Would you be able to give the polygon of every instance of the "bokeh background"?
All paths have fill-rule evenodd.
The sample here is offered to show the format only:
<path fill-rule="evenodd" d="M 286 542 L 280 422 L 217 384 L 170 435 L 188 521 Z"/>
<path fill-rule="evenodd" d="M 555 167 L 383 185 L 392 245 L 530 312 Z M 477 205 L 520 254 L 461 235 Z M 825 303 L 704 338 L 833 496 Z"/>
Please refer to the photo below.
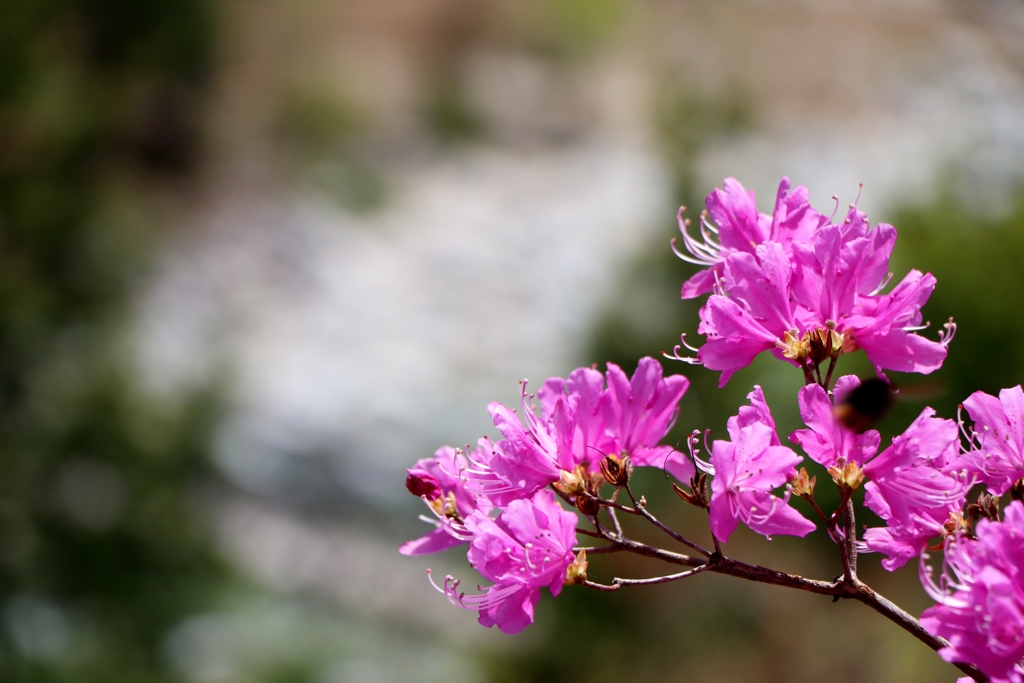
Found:
<path fill-rule="evenodd" d="M 317 683 L 593 681 L 952 681 L 957 674 L 918 642 L 863 607 L 712 576 L 609 595 L 574 589 L 542 602 L 536 624 L 515 638 L 484 629 L 429 588 L 424 569 L 470 576 L 459 551 L 416 560 L 397 555 L 398 544 L 423 532 L 419 504 L 403 490 L 404 468 L 442 444 L 463 444 L 489 433 L 487 401 L 516 402 L 519 379 L 563 375 L 580 365 L 614 361 L 631 371 L 640 355 L 657 355 L 697 328 L 696 306 L 677 297 L 690 268 L 668 250 L 680 203 L 696 218 L 705 194 L 731 174 L 758 193 L 765 211 L 782 174 L 808 186 L 818 209 L 852 202 L 901 230 L 892 270 L 931 270 L 940 283 L 925 313 L 937 326 L 952 314 L 961 326 L 946 367 L 929 378 L 900 377 L 905 398 L 881 426 L 888 435 L 901 430 L 928 403 L 948 417 L 970 392 L 1016 385 L 1024 374 L 1024 276 L 1024 4 L 1017 0 L 258 0 L 12 0 L 0 16 L 0 680 L 22 682 Z M 755 382 L 763 385 L 784 434 L 799 425 L 794 398 L 800 374 L 779 363 L 757 362 L 719 392 L 712 372 L 664 362 L 692 379 L 675 436 L 706 426 L 719 432 Z M 825 579 L 840 571 L 822 532 L 805 543 L 737 532 L 730 554 Z M 928 605 L 912 567 L 890 576 L 868 555 L 861 560 L 865 579 L 915 613 Z M 701 519 L 674 497 L 665 478 L 648 472 L 637 484 L 662 516 L 702 539 Z M 599 558 L 591 572 L 598 579 L 658 571 L 637 560 Z M 869 372 L 865 364 L 843 359 L 845 372 Z"/>

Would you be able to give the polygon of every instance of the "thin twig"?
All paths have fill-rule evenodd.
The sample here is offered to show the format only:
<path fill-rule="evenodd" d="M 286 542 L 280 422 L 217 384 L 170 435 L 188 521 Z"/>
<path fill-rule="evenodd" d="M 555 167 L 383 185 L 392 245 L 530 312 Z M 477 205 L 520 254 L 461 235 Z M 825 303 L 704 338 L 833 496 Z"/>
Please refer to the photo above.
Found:
<path fill-rule="evenodd" d="M 603 538 L 616 546 L 637 554 L 662 560 L 673 564 L 694 567 L 704 564 L 703 560 L 687 555 L 665 550 L 644 544 L 625 537 L 615 537 L 609 530 L 598 523 L 597 527 Z"/>
<path fill-rule="evenodd" d="M 835 369 L 838 356 L 831 356 L 830 361 L 829 367 L 827 371 L 825 382 L 823 387 L 826 391 L 826 392 L 830 391 L 830 386 L 834 370 Z"/>
<path fill-rule="evenodd" d="M 596 538 L 605 538 L 605 536 L 595 531 L 592 531 L 588 529 L 577 527 L 576 531 L 577 533 Z"/>
<path fill-rule="evenodd" d="M 620 504 L 612 500 L 600 498 L 585 492 L 581 494 L 581 495 L 600 504 L 602 506 L 611 509 L 617 509 L 627 513 L 635 515 L 638 514 L 637 510 L 631 507 Z"/>
<path fill-rule="evenodd" d="M 695 551 L 707 557 L 711 557 L 712 553 L 696 543 L 683 536 L 664 524 L 646 509 L 645 505 L 635 497 L 628 482 L 626 482 L 625 488 L 637 511 L 642 516 L 655 526 L 671 537 Z"/>
<path fill-rule="evenodd" d="M 618 536 L 621 537 L 624 535 L 621 525 L 617 517 L 614 507 L 608 507 L 608 513 L 612 523 L 613 528 Z M 610 499 L 612 502 L 616 501 L 619 494 L 620 489 L 617 487 Z"/>
<path fill-rule="evenodd" d="M 577 546 L 573 548 L 573 552 L 577 553 L 584 550 L 589 555 L 614 553 L 619 552 L 625 552 L 629 550 L 619 546 L 610 545 L 612 546 Z"/>
<path fill-rule="evenodd" d="M 681 573 L 644 579 L 625 579 L 617 577 L 613 579 L 613 585 L 652 585 L 666 583 L 682 579 L 703 572 L 711 567 L 711 563 L 709 562 Z"/>
<path fill-rule="evenodd" d="M 586 587 L 596 590 L 608 592 L 613 592 L 619 589 L 621 585 L 609 585 L 597 583 L 589 580 L 584 580 L 582 584 Z"/>

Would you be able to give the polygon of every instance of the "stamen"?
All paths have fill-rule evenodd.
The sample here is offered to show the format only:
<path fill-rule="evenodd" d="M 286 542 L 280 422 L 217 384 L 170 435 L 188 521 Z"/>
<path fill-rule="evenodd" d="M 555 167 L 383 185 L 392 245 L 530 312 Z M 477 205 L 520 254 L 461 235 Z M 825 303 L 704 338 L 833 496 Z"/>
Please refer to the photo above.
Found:
<path fill-rule="evenodd" d="M 947 348 L 955 335 L 957 326 L 951 316 L 943 326 L 943 331 L 939 331 L 939 343 Z"/>
<path fill-rule="evenodd" d="M 698 457 L 697 455 L 700 451 L 693 447 L 698 441 L 699 430 L 695 430 L 690 435 L 688 439 L 688 449 L 696 468 L 715 477 L 715 470 L 714 466 Z M 703 435 L 704 450 L 710 454 L 711 450 L 706 440 L 712 431 L 708 428 Z"/>
<path fill-rule="evenodd" d="M 694 265 L 710 267 L 724 260 L 722 244 L 716 239 L 719 232 L 717 227 L 710 223 L 707 219 L 707 212 L 702 212 L 700 219 L 699 240 L 689 234 L 690 221 L 683 216 L 686 207 L 681 207 L 677 217 L 684 247 L 689 254 L 684 254 L 676 245 L 675 238 L 671 242 L 673 251 L 678 258 Z"/>
<path fill-rule="evenodd" d="M 689 356 L 680 356 L 680 350 L 684 347 L 695 354 L 699 353 L 699 349 L 693 347 L 686 342 L 686 333 L 680 334 L 681 344 L 673 346 L 673 351 L 671 355 L 663 351 L 661 355 L 667 359 L 675 360 L 693 365 L 699 365 L 701 364 L 698 358 Z"/>
<path fill-rule="evenodd" d="M 868 296 L 876 296 L 880 294 L 889 284 L 893 278 L 893 273 L 889 272 L 883 282 L 874 290 Z"/>

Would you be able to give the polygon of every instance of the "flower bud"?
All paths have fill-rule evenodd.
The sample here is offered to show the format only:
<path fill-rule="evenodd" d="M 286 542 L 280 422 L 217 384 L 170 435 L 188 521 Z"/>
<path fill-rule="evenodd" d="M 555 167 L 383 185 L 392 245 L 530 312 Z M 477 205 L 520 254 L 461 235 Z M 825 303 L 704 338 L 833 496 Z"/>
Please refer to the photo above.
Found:
<path fill-rule="evenodd" d="M 438 479 L 424 470 L 420 469 L 409 469 L 407 471 L 406 488 L 415 496 L 420 497 L 424 497 L 429 501 L 433 501 L 442 496 L 442 489 Z"/>
<path fill-rule="evenodd" d="M 575 560 L 568 566 L 564 580 L 563 585 L 583 584 L 587 579 L 587 573 L 588 563 L 585 549 L 581 549 L 577 555 Z"/>
<path fill-rule="evenodd" d="M 560 480 L 555 483 L 555 487 L 559 490 L 569 495 L 575 496 L 583 493 L 586 489 L 586 484 L 588 479 L 583 465 L 577 465 L 571 473 L 563 470 L 560 473 Z"/>
<path fill-rule="evenodd" d="M 863 481 L 864 475 L 862 470 L 856 462 L 851 460 L 840 466 L 839 462 L 827 470 L 837 485 L 844 489 L 851 491 L 857 489 Z"/>
<path fill-rule="evenodd" d="M 816 481 L 816 477 L 809 477 L 806 468 L 801 468 L 796 474 L 790 482 L 793 492 L 800 497 L 807 499 L 813 498 L 813 494 Z"/>
<path fill-rule="evenodd" d="M 784 338 L 780 345 L 782 350 L 782 354 L 785 358 L 796 361 L 801 361 L 808 357 L 810 353 L 810 345 L 808 344 L 806 334 L 802 340 L 798 340 L 793 331 L 785 331 Z"/>

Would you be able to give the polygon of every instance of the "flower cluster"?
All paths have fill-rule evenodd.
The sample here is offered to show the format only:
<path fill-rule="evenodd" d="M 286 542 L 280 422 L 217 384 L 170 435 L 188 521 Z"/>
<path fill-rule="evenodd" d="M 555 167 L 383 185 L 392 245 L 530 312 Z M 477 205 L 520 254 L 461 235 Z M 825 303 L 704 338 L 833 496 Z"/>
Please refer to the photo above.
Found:
<path fill-rule="evenodd" d="M 789 179 L 782 178 L 772 216 L 757 213 L 754 196 L 733 179 L 707 197 L 707 210 L 701 217 L 701 240 L 689 236 L 688 221 L 679 217 L 686 254 L 676 251 L 685 260 L 709 267 L 686 282 L 681 295 L 688 299 L 713 290 L 701 312 L 698 332 L 708 338 L 697 354 L 701 365 L 721 372 L 720 387 L 725 385 L 734 372 L 747 366 L 764 350 L 809 371 L 827 359 L 835 360 L 840 354 L 863 349 L 879 373 L 883 370 L 929 373 L 942 365 L 953 329 L 934 342 L 914 333 L 922 328 L 921 309 L 936 285 L 935 277 L 913 269 L 890 293 L 880 293 L 888 283 L 889 259 L 897 238 L 894 227 L 882 223 L 871 229 L 864 213 L 853 205 L 838 225 L 809 206 L 805 187 L 790 191 Z"/>
<path fill-rule="evenodd" d="M 663 376 L 661 365 L 653 358 L 642 358 L 631 379 L 617 366 L 609 362 L 606 375 L 592 368 L 578 368 L 566 378 L 549 378 L 535 397 L 526 393 L 526 382 L 522 382 L 522 418 L 498 402 L 487 407 L 502 438 L 497 441 L 481 438 L 476 449 L 459 450 L 443 446 L 432 459 L 421 460 L 408 470 L 407 487 L 412 494 L 422 498 L 436 518 L 434 531 L 401 546 L 401 553 L 411 555 L 429 553 L 468 543 L 470 564 L 494 584 L 481 596 L 467 596 L 457 593 L 458 581 L 448 578 L 443 589 L 456 604 L 480 611 L 480 623 L 512 633 L 529 625 L 541 586 L 557 596 L 563 580 L 575 581 L 586 569 L 574 557 L 576 515 L 561 508 L 549 485 L 584 512 L 590 512 L 607 471 L 606 460 L 638 466 L 658 466 L 685 481 L 695 473 L 692 462 L 670 445 L 658 445 L 675 422 L 679 403 L 690 383 L 683 375 Z M 532 399 L 539 400 L 539 415 Z"/>
<path fill-rule="evenodd" d="M 956 328 L 950 320 L 936 342 L 917 334 L 924 326 L 921 310 L 936 285 L 934 276 L 913 269 L 887 293 L 896 229 L 884 223 L 873 227 L 853 204 L 838 223 L 810 207 L 807 190 L 782 178 L 771 215 L 758 213 L 753 193 L 731 178 L 708 196 L 696 239 L 681 211 L 682 259 L 705 267 L 682 285 L 683 299 L 709 295 L 700 312 L 699 332 L 707 338 L 693 361 L 720 373 L 720 387 L 764 350 L 801 370 L 805 383 L 795 398 L 804 425 L 788 438 L 837 486 L 839 505 L 829 513 L 813 498 L 817 478 L 801 467 L 804 457 L 780 441 L 772 414 L 759 385 L 726 424 L 727 439 L 703 440 L 708 460 L 700 459 L 700 430 L 690 434 L 688 454 L 662 442 L 675 422 L 689 381 L 681 375 L 664 376 L 658 360 L 641 358 L 632 377 L 610 362 L 605 373 L 588 366 L 546 381 L 533 396 L 522 382 L 521 413 L 494 402 L 487 407 L 501 439 L 481 438 L 476 448 L 442 448 L 408 470 L 407 489 L 426 503 L 434 529 L 399 548 L 407 556 L 466 546 L 469 563 L 491 584 L 471 596 L 459 591 L 459 581 L 449 575 L 439 588 L 454 604 L 478 611 L 480 624 L 514 634 L 530 624 L 543 587 L 555 596 L 569 583 L 607 591 L 628 585 L 672 581 L 710 571 L 862 600 L 929 643 L 971 676 L 999 683 L 1024 683 L 1024 501 L 1024 392 L 1019 385 L 996 396 L 976 392 L 963 403 L 971 422 L 941 418 L 929 407 L 887 445 L 872 427 L 896 392 L 882 371 L 929 373 L 941 367 Z M 814 581 L 726 558 L 722 547 L 741 524 L 760 534 L 805 536 L 819 528 L 803 512 L 813 512 L 840 550 L 843 577 L 832 582 Z M 659 522 L 628 483 L 634 466 L 659 467 L 685 486 L 671 485 L 686 503 L 706 511 L 713 551 Z M 857 576 L 858 553 L 877 552 L 890 572 L 919 556 L 926 589 L 936 602 L 918 622 L 866 587 Z M 589 579 L 586 549 L 576 547 L 578 526 L 586 522 L 601 551 L 633 552 L 686 566 L 686 571 L 661 577 L 597 583 Z M 694 553 L 693 557 L 629 539 L 617 513 L 643 518 Z M 833 376 L 840 356 L 863 349 L 879 377 Z M 864 503 L 884 524 L 858 532 L 855 497 L 862 489 Z M 937 583 L 928 574 L 927 553 L 944 549 L 944 572 Z M 1000 496 L 1015 498 L 1000 519 Z M 967 504 L 972 488 L 984 488 L 975 503 Z"/>
<path fill-rule="evenodd" d="M 864 536 L 864 549 L 884 553 L 889 557 L 881 563 L 886 569 L 894 570 L 922 552 L 930 539 L 943 535 L 951 518 L 962 510 L 972 481 L 958 458 L 958 430 L 955 422 L 934 417 L 933 409 L 926 408 L 904 433 L 895 437 L 891 445 L 878 455 L 880 436 L 874 429 L 858 433 L 840 420 L 835 407 L 860 385 L 860 379 L 846 375 L 837 381 L 834 393 L 835 406 L 822 387 L 816 384 L 804 386 L 799 393 L 800 412 L 808 428 L 795 431 L 789 438 L 801 446 L 813 460 L 826 467 L 836 483 L 850 491 L 859 487 L 865 479 L 865 504 L 887 523 L 885 527 L 869 529 Z"/>

